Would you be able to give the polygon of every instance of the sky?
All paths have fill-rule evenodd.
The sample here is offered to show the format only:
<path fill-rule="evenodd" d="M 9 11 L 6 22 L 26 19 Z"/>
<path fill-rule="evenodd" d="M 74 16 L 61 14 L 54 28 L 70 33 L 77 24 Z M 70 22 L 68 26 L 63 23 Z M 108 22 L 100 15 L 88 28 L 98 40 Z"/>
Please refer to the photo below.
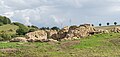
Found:
<path fill-rule="evenodd" d="M 12 21 L 13 22 L 18 22 L 22 23 L 26 25 L 35 25 L 39 27 L 51 27 L 56 26 L 60 27 L 74 25 L 78 25 L 86 23 L 90 23 L 96 25 L 96 26 L 100 23 L 102 23 L 102 25 L 106 25 L 107 22 L 109 22 L 112 26 L 113 22 L 118 22 L 116 23 L 120 24 L 120 0 L 0 0 L 0 15 L 9 17 Z"/>

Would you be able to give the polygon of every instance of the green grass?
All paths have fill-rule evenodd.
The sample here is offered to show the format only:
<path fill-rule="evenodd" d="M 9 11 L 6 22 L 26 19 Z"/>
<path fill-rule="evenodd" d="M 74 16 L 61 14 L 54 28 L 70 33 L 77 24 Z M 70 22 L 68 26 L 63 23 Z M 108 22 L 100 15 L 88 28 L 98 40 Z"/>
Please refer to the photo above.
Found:
<path fill-rule="evenodd" d="M 1 52 L 0 50 L 0 57 L 4 56 L 5 57 L 10 57 L 8 56 L 13 57 L 120 57 L 120 44 L 119 46 L 120 40 L 120 33 L 112 33 L 108 34 L 97 34 L 89 37 L 83 38 L 79 40 L 77 40 L 78 41 L 80 41 L 80 44 L 75 44 L 71 46 L 69 46 L 69 42 L 75 43 L 73 41 L 77 41 L 75 40 L 71 41 L 66 41 L 52 44 L 50 43 L 38 43 L 40 42 L 32 43 L 21 43 L 17 42 L 19 43 L 15 42 L 16 43 L 2 42 L 0 44 L 0 49 L 13 48 L 18 49 L 19 51 L 11 53 L 7 52 Z M 63 46 L 61 45 L 67 42 L 68 44 L 68 46 L 64 48 L 60 47 Z"/>
<path fill-rule="evenodd" d="M 80 44 L 78 45 L 72 46 L 75 48 L 90 48 L 99 46 L 104 45 L 106 45 L 111 46 L 112 44 L 111 43 L 106 41 L 106 39 L 110 39 L 115 38 L 119 36 L 120 36 L 120 34 L 118 33 L 113 33 L 109 34 L 97 34 L 83 39 L 82 38 Z"/>
<path fill-rule="evenodd" d="M 19 28 L 19 27 L 15 25 L 8 24 L 6 25 L 0 26 L 0 33 L 4 33 L 11 34 L 15 34 L 17 29 Z M 13 31 L 10 31 L 11 30 Z"/>

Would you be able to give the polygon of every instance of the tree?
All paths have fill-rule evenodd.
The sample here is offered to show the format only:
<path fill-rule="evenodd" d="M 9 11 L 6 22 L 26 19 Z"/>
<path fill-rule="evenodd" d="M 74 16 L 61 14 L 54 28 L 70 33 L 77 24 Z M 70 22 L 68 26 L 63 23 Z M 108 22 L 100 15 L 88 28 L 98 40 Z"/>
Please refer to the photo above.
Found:
<path fill-rule="evenodd" d="M 94 26 L 94 24 L 91 25 Z"/>
<path fill-rule="evenodd" d="M 27 27 L 24 25 L 20 23 L 16 22 L 15 22 L 12 24 L 19 26 L 19 27 L 20 28 L 15 31 L 19 34 L 17 35 L 25 35 L 28 31 L 29 33 L 29 31 L 28 27 Z"/>
<path fill-rule="evenodd" d="M 59 28 L 55 26 L 55 27 L 50 28 L 53 30 L 59 30 L 61 28 Z"/>
<path fill-rule="evenodd" d="M 43 30 L 49 30 L 51 28 L 47 27 L 43 27 L 39 29 Z"/>
<path fill-rule="evenodd" d="M 107 25 L 108 27 L 110 23 L 108 21 Z"/>
<path fill-rule="evenodd" d="M 0 23 L 0 26 L 4 25 L 1 21 Z"/>
<path fill-rule="evenodd" d="M 102 26 L 101 22 L 99 25 L 100 26 Z"/>
<path fill-rule="evenodd" d="M 36 26 L 32 25 L 31 27 L 36 29 L 40 29 Z"/>
<path fill-rule="evenodd" d="M 28 32 L 32 32 L 37 31 L 37 29 L 33 28 L 32 28 L 28 30 L 30 31 Z"/>
<path fill-rule="evenodd" d="M 15 31 L 19 34 L 17 35 L 25 35 L 28 31 L 29 30 L 22 28 L 20 28 Z"/>
<path fill-rule="evenodd" d="M 0 38 L 3 40 L 10 40 L 11 39 L 11 35 L 10 34 L 2 33 L 4 34 L 0 34 Z"/>
<path fill-rule="evenodd" d="M 117 22 L 114 22 L 114 25 L 117 25 Z"/>
<path fill-rule="evenodd" d="M 3 24 L 11 24 L 11 20 L 8 18 L 4 16 L 0 16 L 0 23 Z"/>

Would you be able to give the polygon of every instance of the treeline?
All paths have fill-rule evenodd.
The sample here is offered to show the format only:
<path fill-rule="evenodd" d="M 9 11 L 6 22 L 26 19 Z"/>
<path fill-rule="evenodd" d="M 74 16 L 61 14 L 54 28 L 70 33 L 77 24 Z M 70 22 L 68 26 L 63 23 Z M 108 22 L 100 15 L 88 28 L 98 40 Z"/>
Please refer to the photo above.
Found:
<path fill-rule="evenodd" d="M 110 24 L 111 23 L 107 22 L 106 25 L 109 26 Z M 112 23 L 115 25 L 117 25 L 117 22 Z M 102 26 L 102 23 L 99 23 L 99 26 Z"/>

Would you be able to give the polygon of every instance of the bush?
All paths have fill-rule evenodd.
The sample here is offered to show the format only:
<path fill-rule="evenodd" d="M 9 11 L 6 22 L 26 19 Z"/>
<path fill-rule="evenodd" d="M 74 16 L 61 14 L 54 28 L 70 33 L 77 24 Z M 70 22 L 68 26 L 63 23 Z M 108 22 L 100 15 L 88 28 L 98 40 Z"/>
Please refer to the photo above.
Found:
<path fill-rule="evenodd" d="M 27 27 L 25 25 L 18 22 L 14 22 L 11 24 L 13 24 L 20 27 Z"/>
<path fill-rule="evenodd" d="M 37 30 L 38 29 L 31 28 L 33 29 L 29 29 L 29 32 L 33 32 Z"/>
<path fill-rule="evenodd" d="M 36 26 L 32 25 L 31 27 L 36 29 L 40 29 Z"/>
<path fill-rule="evenodd" d="M 7 31 L 12 32 L 15 30 L 10 29 Z"/>
<path fill-rule="evenodd" d="M 10 24 L 11 22 L 12 21 L 8 18 L 4 16 L 0 16 L 0 24 Z"/>
<path fill-rule="evenodd" d="M 3 41 L 4 40 L 0 35 L 0 41 Z"/>
<path fill-rule="evenodd" d="M 55 27 L 50 28 L 53 30 L 59 30 L 61 28 L 59 28 L 55 26 Z"/>
<path fill-rule="evenodd" d="M 25 35 L 28 31 L 28 29 L 20 28 L 15 31 L 19 34 L 17 35 Z"/>
<path fill-rule="evenodd" d="M 19 26 L 19 29 L 16 30 L 17 34 L 20 35 L 24 35 L 28 32 L 29 32 L 28 26 L 27 28 L 25 25 L 24 25 L 20 23 L 16 22 L 15 22 L 12 24 Z"/>
<path fill-rule="evenodd" d="M 10 40 L 12 38 L 10 34 L 0 34 L 0 39 L 6 41 L 6 40 Z"/>
<path fill-rule="evenodd" d="M 0 26 L 4 25 L 1 21 L 0 23 Z"/>
<path fill-rule="evenodd" d="M 43 27 L 39 29 L 43 30 L 49 30 L 51 28 L 47 27 Z"/>

